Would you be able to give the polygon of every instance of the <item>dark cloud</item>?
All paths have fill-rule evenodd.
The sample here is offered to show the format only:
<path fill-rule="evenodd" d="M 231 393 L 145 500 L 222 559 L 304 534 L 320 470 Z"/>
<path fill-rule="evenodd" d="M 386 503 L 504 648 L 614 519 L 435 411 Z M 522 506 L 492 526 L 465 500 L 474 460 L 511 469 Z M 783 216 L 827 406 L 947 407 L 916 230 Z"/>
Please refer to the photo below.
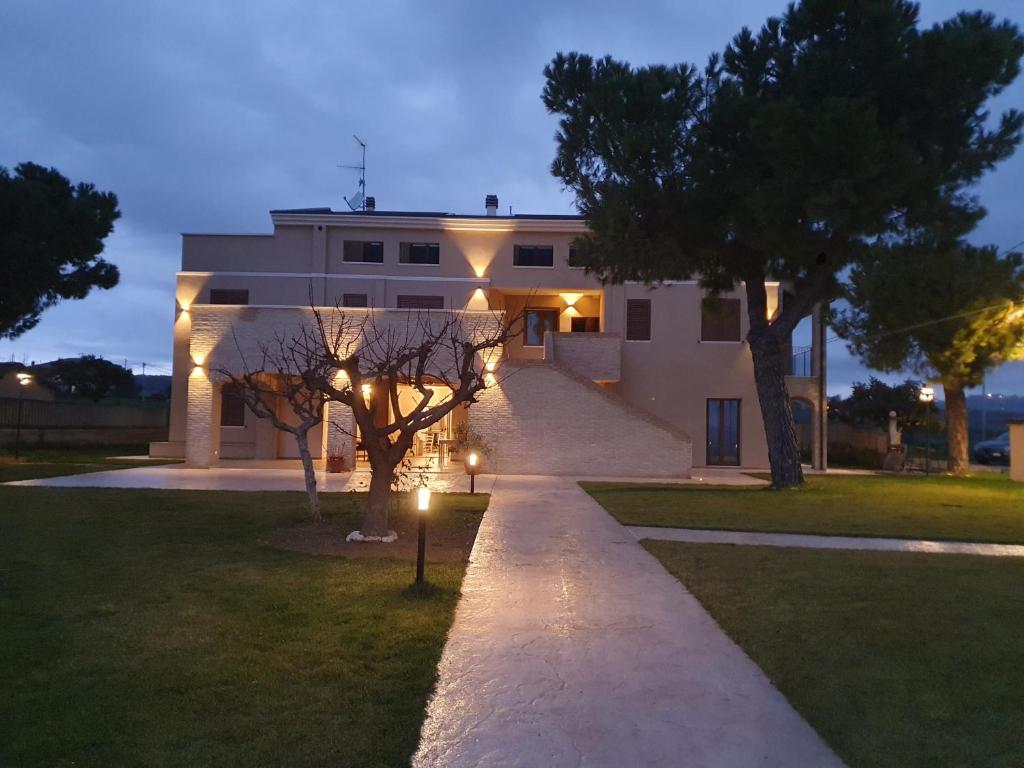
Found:
<path fill-rule="evenodd" d="M 636 63 L 702 61 L 746 24 L 755 26 L 784 7 L 782 0 L 732 0 L 728 3 L 678 2 L 468 3 L 451 0 L 362 2 L 139 3 L 7 1 L 4 11 L 4 44 L 0 51 L 0 165 L 29 160 L 56 166 L 73 179 L 85 179 L 118 193 L 124 215 L 106 250 L 124 273 L 120 287 L 48 311 L 39 327 L 14 342 L 0 342 L 0 356 L 34 359 L 86 352 L 165 366 L 169 365 L 173 276 L 180 259 L 179 231 L 269 231 L 269 208 L 343 204 L 341 196 L 355 190 L 355 176 L 335 166 L 357 158 L 352 132 L 368 140 L 368 188 L 383 208 L 479 211 L 484 194 L 494 192 L 520 212 L 569 212 L 573 202 L 548 173 L 556 122 L 539 103 L 543 67 L 558 49 L 610 54 Z M 1024 154 L 1016 156 L 977 189 L 990 213 L 978 237 L 1007 247 L 1022 239 Z M 832 368 L 836 385 L 867 377 L 835 343 Z M 961 10 L 964 0 L 930 0 L 922 11 L 928 24 Z M 1022 21 L 1019 0 L 978 0 L 987 10 Z M 1024 85 L 1019 83 L 999 100 L 1000 108 L 1024 102 Z M 1024 390 L 1024 374 L 1018 369 L 1006 376 L 1006 389 Z"/>

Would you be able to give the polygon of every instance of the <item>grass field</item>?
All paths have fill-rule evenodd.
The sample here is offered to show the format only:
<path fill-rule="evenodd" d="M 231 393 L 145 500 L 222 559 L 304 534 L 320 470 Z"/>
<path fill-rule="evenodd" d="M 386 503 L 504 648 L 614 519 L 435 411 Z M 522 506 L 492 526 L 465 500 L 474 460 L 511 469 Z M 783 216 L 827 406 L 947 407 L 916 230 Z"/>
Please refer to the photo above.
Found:
<path fill-rule="evenodd" d="M 1024 675 L 1020 668 L 1021 637 L 1024 631 L 1024 559 L 902 553 L 846 552 L 647 541 L 643 543 L 701 602 L 723 628 L 769 676 L 785 696 L 852 768 L 920 768 L 974 766 L 1009 768 L 1024 765 Z"/>
<path fill-rule="evenodd" d="M 262 543 L 276 531 L 306 521 L 305 494 L 0 487 L 0 765 L 25 766 L 268 766 L 273 765 L 406 766 L 413 751 L 464 571 L 464 562 L 428 563 L 428 589 L 412 589 L 413 563 L 396 559 L 320 557 L 280 551 Z M 433 530 L 478 525 L 487 496 L 434 495 Z M 325 494 L 322 499 L 327 519 L 356 526 L 363 498 L 360 494 Z"/>
<path fill-rule="evenodd" d="M 809 477 L 804 487 L 781 491 L 740 486 L 661 485 L 587 482 L 580 484 L 621 523 L 630 525 L 769 532 L 936 539 L 1006 543 L 1024 543 L 1024 485 L 1010 482 L 1006 475 L 988 473 L 970 478 L 903 476 L 853 476 Z"/>
<path fill-rule="evenodd" d="M 30 448 L 22 451 L 19 459 L 15 460 L 11 452 L 0 452 L 0 483 L 20 480 L 78 474 L 162 463 L 146 460 L 146 446 L 128 446 L 122 447 L 79 448 Z M 172 459 L 165 463 L 175 463 Z M 136 455 L 137 459 L 127 458 Z"/>

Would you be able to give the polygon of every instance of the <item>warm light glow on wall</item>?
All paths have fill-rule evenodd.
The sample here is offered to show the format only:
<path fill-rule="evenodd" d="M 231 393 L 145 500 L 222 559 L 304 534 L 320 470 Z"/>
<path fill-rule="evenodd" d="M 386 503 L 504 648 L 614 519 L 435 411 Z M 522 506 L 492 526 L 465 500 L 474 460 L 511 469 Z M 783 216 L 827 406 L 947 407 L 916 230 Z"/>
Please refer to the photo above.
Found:
<path fill-rule="evenodd" d="M 489 310 L 489 301 L 486 293 L 482 288 L 478 287 L 472 293 L 468 302 L 467 301 L 466 309 L 471 310 Z"/>
<path fill-rule="evenodd" d="M 361 387 L 361 391 L 364 399 L 369 399 L 371 395 L 372 391 L 372 386 L 369 384 L 363 384 Z"/>
<path fill-rule="evenodd" d="M 205 355 L 201 354 L 194 354 L 192 357 L 193 364 L 197 367 L 202 367 L 204 363 L 205 359 Z"/>
<path fill-rule="evenodd" d="M 580 316 L 579 311 L 573 306 L 568 306 L 564 312 L 564 314 L 570 317 L 575 317 Z"/>
<path fill-rule="evenodd" d="M 494 374 L 489 372 L 484 375 L 484 381 L 485 387 L 489 387 L 493 386 L 496 382 L 496 378 Z"/>
<path fill-rule="evenodd" d="M 338 370 L 336 373 L 334 378 L 336 383 L 340 383 L 344 382 L 348 380 L 348 375 L 346 371 L 342 370 Z"/>
<path fill-rule="evenodd" d="M 560 296 L 571 309 L 576 303 L 584 295 L 581 293 L 559 293 Z"/>

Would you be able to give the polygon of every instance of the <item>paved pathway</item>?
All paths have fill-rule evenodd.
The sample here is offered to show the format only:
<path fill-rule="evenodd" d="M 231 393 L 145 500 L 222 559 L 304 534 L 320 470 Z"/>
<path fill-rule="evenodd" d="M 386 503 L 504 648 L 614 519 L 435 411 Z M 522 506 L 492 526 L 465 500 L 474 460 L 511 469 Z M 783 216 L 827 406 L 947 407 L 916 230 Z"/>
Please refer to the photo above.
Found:
<path fill-rule="evenodd" d="M 918 540 L 905 539 L 746 532 L 631 526 L 627 529 L 638 539 L 652 539 L 693 543 L 705 543 L 846 550 L 864 550 L 979 555 L 1005 557 L 1024 557 L 1024 545 Z"/>
<path fill-rule="evenodd" d="M 726 636 L 692 596 L 625 530 L 569 479 L 499 477 L 474 548 L 453 627 L 440 664 L 438 688 L 430 704 L 414 766 L 457 768 L 473 766 L 719 766 L 733 768 L 778 766 L 828 768 L 842 764 L 747 656 Z"/>

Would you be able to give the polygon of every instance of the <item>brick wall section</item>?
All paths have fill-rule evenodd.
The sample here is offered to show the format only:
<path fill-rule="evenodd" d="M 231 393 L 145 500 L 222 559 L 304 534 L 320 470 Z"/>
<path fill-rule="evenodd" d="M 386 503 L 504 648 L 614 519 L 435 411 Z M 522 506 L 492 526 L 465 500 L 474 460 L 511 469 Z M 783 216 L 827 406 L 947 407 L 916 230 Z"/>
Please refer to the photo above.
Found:
<path fill-rule="evenodd" d="M 486 439 L 493 451 L 487 462 L 487 470 L 504 473 L 595 476 L 670 477 L 689 476 L 692 465 L 692 446 L 688 436 L 629 405 L 622 399 L 561 365 L 545 361 L 506 361 L 499 370 L 500 383 L 480 393 L 478 402 L 469 409 L 469 425 Z"/>
<path fill-rule="evenodd" d="M 546 333 L 544 341 L 544 360 L 557 362 L 589 380 L 603 382 L 618 382 L 621 375 L 621 361 L 622 339 L 620 335 L 609 333 Z"/>

